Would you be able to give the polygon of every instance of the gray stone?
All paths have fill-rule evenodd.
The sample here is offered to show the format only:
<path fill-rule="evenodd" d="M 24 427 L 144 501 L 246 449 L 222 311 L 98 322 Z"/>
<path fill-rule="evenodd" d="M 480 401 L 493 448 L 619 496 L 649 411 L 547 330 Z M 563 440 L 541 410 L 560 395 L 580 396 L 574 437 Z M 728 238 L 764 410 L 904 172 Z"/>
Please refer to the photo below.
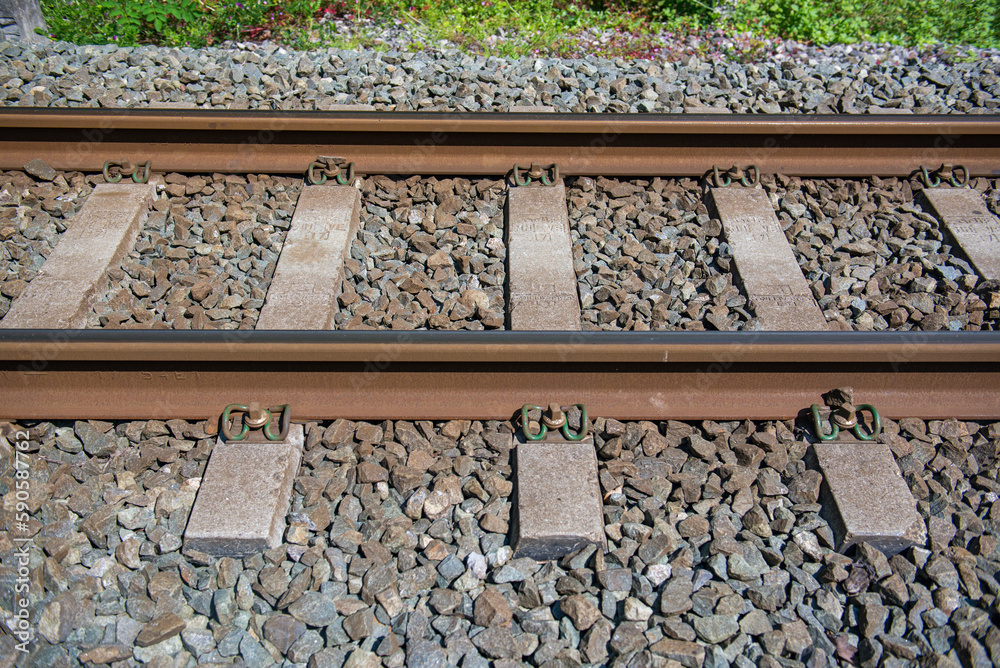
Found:
<path fill-rule="evenodd" d="M 712 644 L 718 644 L 732 637 L 740 632 L 740 627 L 736 616 L 728 615 L 711 615 L 707 617 L 695 617 L 693 621 L 693 625 L 699 637 L 706 642 Z"/>
<path fill-rule="evenodd" d="M 916 503 L 900 473 L 889 447 L 884 444 L 865 442 L 825 442 L 814 445 L 815 454 L 824 478 L 824 510 L 837 537 L 838 549 L 842 551 L 859 542 L 866 542 L 891 555 L 911 546 L 925 544 L 927 535 L 925 525 L 916 508 Z"/>
<path fill-rule="evenodd" d="M 305 663 L 312 656 L 324 648 L 324 641 L 322 636 L 317 631 L 309 629 L 292 644 L 287 653 L 288 659 L 296 663 Z"/>
<path fill-rule="evenodd" d="M 182 631 L 181 636 L 183 646 L 197 658 L 212 651 L 216 646 L 213 634 L 209 630 L 205 629 L 190 628 Z"/>
<path fill-rule="evenodd" d="M 57 172 L 43 160 L 39 159 L 35 159 L 24 165 L 24 170 L 35 177 L 45 181 L 52 181 L 56 178 Z"/>
<path fill-rule="evenodd" d="M 133 650 L 133 657 L 138 661 L 142 663 L 149 663 L 157 657 L 168 656 L 173 656 L 182 651 L 183 647 L 180 636 L 176 635 L 160 643 L 146 647 L 135 647 Z"/>
<path fill-rule="evenodd" d="M 732 247 L 735 261 L 752 306 L 764 329 L 813 331 L 826 329 L 826 320 L 815 301 L 765 192 L 759 189 L 733 186 L 728 188 L 712 188 L 712 199 L 722 221 L 727 240 Z"/>
<path fill-rule="evenodd" d="M 1000 280 L 1000 220 L 989 211 L 981 194 L 972 188 L 959 188 L 941 187 L 939 188 L 925 188 L 922 192 L 938 216 L 958 242 L 979 273 L 986 279 Z"/>
<path fill-rule="evenodd" d="M 817 502 L 822 488 L 823 475 L 816 471 L 808 470 L 793 477 L 788 486 L 788 496 L 793 503 L 800 504 L 812 504 Z"/>
<path fill-rule="evenodd" d="M 445 668 L 448 662 L 447 654 L 441 647 L 434 643 L 423 640 L 419 640 L 408 643 L 406 661 L 407 668 Z"/>
<path fill-rule="evenodd" d="M 243 637 L 240 643 L 239 650 L 241 656 L 248 666 L 268 666 L 274 664 L 274 659 L 260 643 L 251 634 L 247 633 Z"/>
<path fill-rule="evenodd" d="M 612 591 L 626 592 L 631 590 L 632 586 L 632 574 L 629 569 L 621 568 L 598 571 L 597 578 L 603 588 Z"/>
<path fill-rule="evenodd" d="M 43 42 L 48 41 L 45 32 L 47 28 L 39 0 L 0 0 L 0 17 L 13 19 L 18 29 L 18 35 L 29 42 Z M 41 35 L 36 31 L 41 30 Z"/>
<path fill-rule="evenodd" d="M 520 648 L 510 631 L 504 628 L 491 627 L 473 637 L 472 642 L 483 654 L 494 659 L 507 659 L 516 660 L 521 658 Z"/>
<path fill-rule="evenodd" d="M 739 620 L 740 631 L 752 636 L 760 636 L 773 630 L 766 613 L 762 610 L 758 609 L 753 609 Z"/>
<path fill-rule="evenodd" d="M 511 188 L 508 193 L 507 212 L 507 235 L 510 301 L 508 305 L 511 330 L 580 330 L 580 305 L 578 300 L 567 214 L 565 186 L 560 182 L 552 186 Z"/>
<path fill-rule="evenodd" d="M 613 651 L 619 655 L 626 655 L 642 648 L 646 643 L 646 639 L 643 633 L 645 627 L 645 623 L 623 621 L 618 623 L 612 635 L 609 645 Z"/>
<path fill-rule="evenodd" d="M 661 595 L 660 604 L 660 610 L 665 615 L 673 615 L 680 614 L 689 610 L 692 608 L 691 596 L 693 591 L 693 586 L 690 580 L 678 577 L 668 581 L 664 587 Z"/>
<path fill-rule="evenodd" d="M 298 471 L 303 441 L 302 426 L 292 424 L 286 441 L 280 442 L 254 443 L 218 441 L 207 466 L 185 533 L 185 543 L 188 548 L 215 555 L 241 556 L 281 545 L 294 479 Z"/>
<path fill-rule="evenodd" d="M 323 627 L 332 624 L 338 617 L 335 598 L 328 594 L 317 592 L 306 592 L 288 607 L 287 611 L 294 618 L 312 627 Z"/>
<path fill-rule="evenodd" d="M 359 227 L 360 193 L 354 186 L 306 186 L 301 192 L 266 299 L 259 316 L 256 329 L 292 329 L 296 330 L 333 329 L 344 273 L 344 261 Z"/>
<path fill-rule="evenodd" d="M 516 557 L 529 557 L 537 560 L 554 559 L 573 552 L 587 544 L 595 544 L 604 550 L 605 543 L 600 490 L 597 474 L 597 462 L 592 437 L 578 443 L 563 442 L 555 443 L 540 442 L 519 444 L 515 452 L 515 473 L 518 491 L 513 523 L 513 543 Z"/>
<path fill-rule="evenodd" d="M 423 593 L 433 587 L 437 580 L 437 572 L 432 563 L 405 571 L 400 577 L 399 592 L 401 598 L 406 599 Z"/>
<path fill-rule="evenodd" d="M 0 322 L 0 328 L 51 329 L 83 328 L 93 304 L 108 286 L 107 271 L 119 265 L 133 244 L 146 218 L 155 193 L 153 185 L 123 184 L 101 184 L 95 188 L 67 231 L 63 233 L 58 245 L 47 258 L 43 267 Z"/>

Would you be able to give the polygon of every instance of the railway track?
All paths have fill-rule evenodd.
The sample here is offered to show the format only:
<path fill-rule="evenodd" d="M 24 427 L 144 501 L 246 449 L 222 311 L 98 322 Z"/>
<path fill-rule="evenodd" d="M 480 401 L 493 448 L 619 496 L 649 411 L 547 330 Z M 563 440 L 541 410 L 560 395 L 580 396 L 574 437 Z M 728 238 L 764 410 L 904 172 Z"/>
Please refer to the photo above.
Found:
<path fill-rule="evenodd" d="M 892 416 L 988 418 L 1000 415 L 996 388 L 1000 349 L 991 333 L 903 332 L 785 334 L 767 330 L 735 334 L 688 332 L 530 334 L 522 330 L 581 329 L 578 296 L 593 298 L 594 287 L 572 281 L 589 270 L 579 265 L 603 251 L 627 269 L 642 269 L 646 292 L 673 276 L 691 296 L 704 295 L 694 306 L 704 326 L 706 312 L 734 299 L 747 308 L 724 308 L 723 323 L 742 328 L 751 301 L 759 312 L 753 326 L 761 330 L 801 329 L 816 330 L 827 326 L 814 298 L 820 287 L 806 285 L 785 248 L 776 260 L 767 247 L 783 247 L 785 239 L 760 237 L 780 230 L 769 200 L 743 201 L 747 187 L 714 188 L 692 182 L 717 170 L 753 166 L 772 190 L 781 187 L 769 174 L 795 179 L 821 176 L 832 179 L 909 177 L 944 163 L 963 166 L 956 178 L 975 179 L 993 176 L 1000 135 L 1000 123 L 974 117 L 875 118 L 871 119 L 761 117 L 749 118 L 602 116 L 392 114 L 353 112 L 281 114 L 133 111 L 108 114 L 74 110 L 24 111 L 0 109 L 0 169 L 16 169 L 36 158 L 59 170 L 99 171 L 110 159 L 152 164 L 153 173 L 303 173 L 317 156 L 338 155 L 351 165 L 356 175 L 429 174 L 492 177 L 480 191 L 479 212 L 460 200 L 475 198 L 477 191 L 449 198 L 462 222 L 449 230 L 424 219 L 437 217 L 433 193 L 421 215 L 419 200 L 394 201 L 421 224 L 389 228 L 410 237 L 407 260 L 416 255 L 426 266 L 417 275 L 429 285 L 402 291 L 414 306 L 418 296 L 431 306 L 425 313 L 447 306 L 429 296 L 440 283 L 430 280 L 435 271 L 462 275 L 460 290 L 468 293 L 470 275 L 480 289 L 470 299 L 490 302 L 481 307 L 471 302 L 471 320 L 509 330 L 478 335 L 437 332 L 281 334 L 246 330 L 257 317 L 215 326 L 239 327 L 238 332 L 73 331 L 49 332 L 24 330 L 66 321 L 43 317 L 45 309 L 24 303 L 24 327 L 8 314 L 1 340 L 5 369 L 3 404 L 8 415 L 41 419 L 85 415 L 109 419 L 199 417 L 208 405 L 224 405 L 231 388 L 253 384 L 265 402 L 292 401 L 303 418 L 330 417 L 328 405 L 345 417 L 372 418 L 397 412 L 410 418 L 508 417 L 522 391 L 552 393 L 552 399 L 573 404 L 582 396 L 597 414 L 631 419 L 736 417 L 789 418 L 830 387 L 852 385 Z M 636 250 L 603 246 L 604 229 L 580 220 L 602 202 L 580 209 L 589 180 L 568 190 L 575 247 L 558 246 L 558 234 L 518 250 L 510 234 L 513 225 L 538 225 L 535 214 L 567 219 L 564 196 L 504 209 L 503 195 L 555 193 L 546 186 L 519 189 L 510 184 L 513 165 L 557 165 L 562 177 L 687 176 L 686 185 L 674 178 L 687 215 L 666 218 L 677 195 L 661 189 L 654 203 L 640 202 L 638 216 L 647 218 L 645 228 L 623 216 L 626 240 L 645 235 L 643 250 L 660 252 L 641 267 Z M 696 256 L 679 247 L 687 241 L 705 242 L 704 231 L 664 240 L 647 231 L 661 221 L 688 227 L 709 227 L 720 218 L 726 234 L 710 233 L 719 242 L 729 238 L 729 284 L 721 298 L 690 284 L 683 258 Z M 197 243 L 177 240 L 183 209 L 168 198 L 209 217 L 207 205 L 190 197 L 192 189 L 181 178 L 176 185 L 161 186 L 152 236 L 143 232 L 143 258 L 154 240 L 204 271 L 206 259 L 218 262 L 220 244 L 199 257 Z M 275 312 L 266 328 L 318 330 L 369 322 L 357 318 L 335 324 L 336 312 L 352 307 L 313 295 L 312 301 L 289 301 L 282 288 L 300 300 L 302 285 L 289 278 L 256 303 L 294 303 L 293 311 Z M 982 210 L 983 237 L 949 233 L 944 220 L 939 236 L 954 253 L 934 256 L 940 264 L 954 255 L 983 282 L 997 277 L 988 257 L 995 245 L 996 218 Z M 356 230 L 358 212 L 342 202 L 309 201 L 299 195 L 299 205 L 271 203 L 280 216 L 265 234 L 289 243 L 287 218 L 298 216 L 322 216 L 326 206 L 335 208 L 345 229 Z M 380 231 L 370 208 L 392 206 L 392 183 L 368 179 L 356 207 L 364 219 L 360 238 L 393 252 L 382 225 L 380 238 L 365 231 Z M 173 277 L 137 275 L 139 262 L 108 256 L 107 264 L 124 288 L 141 279 L 159 289 L 182 276 L 172 265 Z M 364 271 L 351 256 L 350 242 L 322 246 L 322 252 L 342 258 L 327 263 L 323 280 L 332 287 L 346 269 L 352 279 Z M 993 328 L 990 290 L 971 294 L 978 324 L 953 319 L 953 329 Z M 444 232 L 446 244 L 462 244 L 466 258 L 436 257 L 441 266 L 428 265 Z M 877 193 L 878 201 L 919 212 L 924 229 L 939 213 L 925 201 L 922 211 Z M 872 249 L 839 250 L 851 268 L 872 265 Z M 884 263 L 905 267 L 915 248 L 897 248 Z M 531 275 L 561 261 L 566 271 L 534 284 Z M 110 298 L 113 291 L 102 285 L 103 269 L 97 266 L 89 291 Z M 613 309 L 591 309 L 589 327 L 609 312 L 615 326 L 626 318 Z M 229 216 L 212 225 L 198 215 L 210 235 L 245 221 L 236 221 Z M 460 268 L 472 255 L 488 262 L 493 273 Z M 509 302 L 514 292 L 529 305 L 519 320 Z M 916 327 L 920 311 L 902 309 L 904 329 Z M 569 320 L 552 315 L 563 307 L 548 294 L 562 292 Z M 945 281 L 926 259 L 922 263 L 930 278 Z M 116 238 L 112 256 L 135 242 Z M 184 289 L 205 278 L 190 270 Z M 398 285 L 413 263 L 390 276 Z M 873 296 L 861 293 L 873 303 L 890 300 L 890 295 Z M 94 298 L 75 316 L 79 327 Z M 673 251 L 679 267 L 671 267 L 664 251 Z M 431 313 L 418 328 L 435 328 Z M 791 216 L 782 209 L 780 225 L 787 228 Z M 151 320 L 169 326 L 159 310 Z M 421 233 L 428 248 L 413 248 Z M 303 314 L 317 309 L 326 312 L 311 319 Z M 721 272 L 711 257 L 711 268 L 695 272 Z M 280 276 L 285 265 L 279 260 L 272 271 Z M 798 324 L 796 312 L 814 313 Z M 627 193 L 642 188 L 624 180 Z M 732 200 L 719 207 L 715 199 L 724 195 Z M 706 205 L 712 207 L 712 223 L 705 220 Z M 376 328 L 395 327 L 388 318 Z M 188 294 L 185 304 L 200 308 Z M 197 185 L 212 193 L 203 178 Z M 739 225 L 761 223 L 758 230 Z M 821 276 L 816 284 L 837 280 Z M 83 308 L 76 300 L 65 308 Z M 961 218 L 962 210 L 944 213 Z M 605 205 L 604 216 L 616 210 Z M 962 259 L 972 257 L 975 269 Z"/>
<path fill-rule="evenodd" d="M 982 117 L 744 118 L 520 114 L 91 112 L 0 110 L 0 230 L 6 256 L 0 336 L 0 446 L 33 455 L 31 513 L 10 535 L 30 540 L 50 579 L 33 590 L 36 662 L 65 646 L 90 663 L 147 662 L 159 654 L 201 660 L 328 665 L 424 665 L 484 661 L 705 665 L 863 662 L 997 658 L 1000 371 L 997 187 L 1000 123 Z M 109 581 L 96 612 L 127 617 L 99 642 L 75 641 L 77 590 L 50 597 L 58 568 Z M 13 482 L 14 456 L 0 483 Z"/>

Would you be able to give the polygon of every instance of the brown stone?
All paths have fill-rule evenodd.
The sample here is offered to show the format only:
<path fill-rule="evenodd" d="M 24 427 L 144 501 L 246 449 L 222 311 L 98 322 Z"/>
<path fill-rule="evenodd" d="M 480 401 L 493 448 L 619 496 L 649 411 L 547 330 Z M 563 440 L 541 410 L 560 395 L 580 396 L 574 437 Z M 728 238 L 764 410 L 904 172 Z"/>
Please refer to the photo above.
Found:
<path fill-rule="evenodd" d="M 853 441 L 822 442 L 813 446 L 818 464 L 824 479 L 822 498 L 823 508 L 837 539 L 837 547 L 840 552 L 859 542 L 867 542 L 891 556 L 910 546 L 926 544 L 927 536 L 925 525 L 917 510 L 915 501 L 895 462 L 888 446 L 880 443 Z"/>
<path fill-rule="evenodd" d="M 802 331 L 827 330 L 826 320 L 816 301 L 788 243 L 766 193 L 761 189 L 732 186 L 727 188 L 712 188 L 711 194 L 723 226 L 725 236 L 733 251 L 734 260 L 752 307 L 764 330 L 787 330 Z"/>
<path fill-rule="evenodd" d="M 551 187 L 514 187 L 509 190 L 507 204 L 507 241 L 510 326 L 514 330 L 579 330 L 581 326 L 580 306 L 575 272 L 573 268 L 572 247 L 569 231 L 565 187 L 561 182 Z"/>
<path fill-rule="evenodd" d="M 146 625 L 138 635 L 135 641 L 136 645 L 140 647 L 148 647 L 168 639 L 178 634 L 186 628 L 186 622 L 174 613 L 167 613 L 155 619 Z"/>
<path fill-rule="evenodd" d="M 281 545 L 294 480 L 298 470 L 303 446 L 303 430 L 301 425 L 291 425 L 286 441 L 273 443 L 217 442 L 207 466 L 185 533 L 185 547 L 218 556 L 242 556 Z"/>
<path fill-rule="evenodd" d="M 568 597 L 560 603 L 561 611 L 570 618 L 577 630 L 583 631 L 589 628 L 601 617 L 601 613 L 593 603 L 581 594 L 576 594 Z"/>
<path fill-rule="evenodd" d="M 706 651 L 704 647 L 694 642 L 665 638 L 651 645 L 650 651 L 658 655 L 677 662 L 688 668 L 700 668 L 704 663 Z"/>
<path fill-rule="evenodd" d="M 941 187 L 924 189 L 923 194 L 977 270 L 985 279 L 1000 280 L 1000 220 L 990 212 L 980 193 L 974 189 Z"/>
<path fill-rule="evenodd" d="M 357 467 L 357 478 L 359 483 L 372 483 L 388 481 L 388 471 L 381 466 L 372 462 L 360 462 Z"/>
<path fill-rule="evenodd" d="M 529 557 L 539 560 L 559 558 L 591 543 L 604 549 L 605 545 L 602 498 L 599 485 L 596 455 L 592 437 L 580 442 L 544 442 L 519 444 L 515 451 L 516 500 L 514 510 L 514 526 L 512 543 L 517 557 Z"/>
<path fill-rule="evenodd" d="M 707 519 L 698 515 L 691 515 L 677 524 L 677 531 L 681 537 L 688 538 L 706 535 L 709 531 L 710 525 Z"/>
<path fill-rule="evenodd" d="M 374 619 L 372 610 L 366 607 L 347 616 L 343 624 L 344 629 L 352 640 L 362 640 L 372 634 L 374 630 Z"/>
<path fill-rule="evenodd" d="M 497 626 L 508 626 L 512 619 L 512 612 L 509 605 L 503 595 L 495 587 L 487 587 L 476 599 L 474 607 L 474 624 L 484 627 Z"/>
<path fill-rule="evenodd" d="M 344 272 L 344 262 L 359 226 L 360 192 L 352 186 L 305 186 L 300 196 L 256 328 L 260 330 L 289 329 L 334 329 L 334 315 L 338 311 L 337 299 L 341 292 Z"/>
<path fill-rule="evenodd" d="M 131 648 L 120 644 L 102 644 L 94 647 L 85 652 L 80 654 L 78 658 L 81 662 L 99 664 L 108 664 L 129 659 L 133 656 Z"/>
<path fill-rule="evenodd" d="M 480 521 L 480 525 L 483 530 L 489 532 L 506 534 L 509 528 L 508 523 L 492 513 L 487 512 L 482 515 Z"/>
<path fill-rule="evenodd" d="M 789 499 L 795 504 L 811 504 L 818 502 L 822 481 L 822 475 L 816 471 L 808 470 L 793 477 L 787 486 Z"/>
<path fill-rule="evenodd" d="M 415 468 L 400 466 L 396 466 L 391 473 L 391 481 L 393 486 L 398 492 L 403 493 L 415 488 L 419 487 L 422 481 L 424 472 Z"/>
<path fill-rule="evenodd" d="M 785 649 L 795 655 L 799 654 L 812 645 L 812 638 L 805 623 L 801 619 L 781 625 L 781 630 L 785 638 Z"/>
<path fill-rule="evenodd" d="M 120 265 L 122 260 L 131 249 L 146 218 L 155 193 L 153 185 L 123 184 L 101 184 L 95 188 L 80 211 L 70 224 L 36 276 L 13 303 L 10 310 L 0 323 L 0 328 L 53 329 L 82 328 L 95 301 L 108 289 L 107 270 Z"/>

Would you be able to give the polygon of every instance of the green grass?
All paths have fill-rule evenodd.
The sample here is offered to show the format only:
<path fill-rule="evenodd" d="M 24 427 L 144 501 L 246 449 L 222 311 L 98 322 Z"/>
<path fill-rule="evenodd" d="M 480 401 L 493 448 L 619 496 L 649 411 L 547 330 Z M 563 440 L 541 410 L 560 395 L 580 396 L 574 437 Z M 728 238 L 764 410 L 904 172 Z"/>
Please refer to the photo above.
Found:
<path fill-rule="evenodd" d="M 873 41 L 911 46 L 930 43 L 949 43 L 982 47 L 997 47 L 1000 43 L 1000 0 L 893 0 L 886 2 L 875 0 L 734 0 L 719 16 L 733 30 L 752 31 L 768 35 L 821 44 Z"/>
<path fill-rule="evenodd" d="M 988 47 L 1000 47 L 1000 0 L 820 0 L 447 0 L 419 4 L 420 0 L 149 0 L 41 0 L 52 37 L 78 43 L 150 44 L 204 46 L 228 40 L 252 41 L 273 40 L 294 48 L 337 47 L 359 49 L 385 49 L 375 36 L 382 27 L 397 27 L 407 35 L 409 51 L 453 45 L 467 52 L 513 57 L 531 55 L 654 57 L 660 55 L 661 33 L 684 36 L 748 34 L 761 38 L 784 38 L 820 44 L 878 41 L 910 46 L 933 43 Z M 338 30 L 330 19 L 340 19 L 352 25 L 349 31 Z"/>
<path fill-rule="evenodd" d="M 606 44 L 606 56 L 615 48 L 620 49 L 626 41 L 637 49 L 644 48 L 643 40 L 654 33 L 656 26 L 642 13 L 617 9 L 595 9 L 578 3 L 555 0 L 449 0 L 421 5 L 401 0 L 384 0 L 378 3 L 343 3 L 328 10 L 329 15 L 365 18 L 377 16 L 385 23 L 396 24 L 408 33 L 411 49 L 416 50 L 448 43 L 468 52 L 513 57 L 535 54 L 574 55 L 588 32 L 610 31 L 621 38 L 614 44 Z M 325 45 L 357 48 L 371 46 L 372 41 L 338 34 L 333 23 L 324 23 L 308 37 Z M 297 46 L 308 46 L 308 42 L 300 42 Z"/>

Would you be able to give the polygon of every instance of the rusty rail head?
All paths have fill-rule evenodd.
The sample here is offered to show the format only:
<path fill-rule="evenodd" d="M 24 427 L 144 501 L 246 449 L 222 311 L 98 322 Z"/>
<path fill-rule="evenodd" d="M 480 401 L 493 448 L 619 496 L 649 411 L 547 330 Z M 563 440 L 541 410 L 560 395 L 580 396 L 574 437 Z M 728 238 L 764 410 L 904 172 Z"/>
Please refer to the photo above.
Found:
<path fill-rule="evenodd" d="M 137 330 L 0 330 L 0 363 L 101 362 L 122 361 L 147 362 L 357 362 L 436 363 L 440 362 L 485 363 L 654 363 L 668 369 L 671 363 L 730 365 L 736 363 L 838 364 L 842 363 L 886 363 L 901 367 L 910 364 L 983 362 L 1000 364 L 1000 334 L 992 332 L 541 332 L 488 331 L 484 332 L 420 331 L 189 331 Z"/>
<path fill-rule="evenodd" d="M 0 417 L 27 419 L 101 418 L 105 419 L 204 418 L 236 400 L 253 400 L 265 405 L 292 404 L 297 419 L 506 419 L 527 402 L 585 403 L 592 415 L 627 419 L 791 419 L 833 387 L 853 386 L 859 399 L 877 406 L 886 417 L 985 419 L 1000 417 L 1000 338 L 994 333 L 760 333 L 448 332 L 193 332 L 60 330 L 0 332 Z"/>
<path fill-rule="evenodd" d="M 558 163 L 562 173 L 616 176 L 701 176 L 715 164 L 757 164 L 765 174 L 777 172 L 802 176 L 907 176 L 924 166 L 955 162 L 968 166 L 972 176 L 994 175 L 1000 142 L 1000 119 L 986 116 L 857 116 L 606 114 L 544 114 L 389 112 L 268 112 L 264 111 L 36 109 L 0 109 L 0 169 L 19 169 L 33 158 L 41 158 L 57 169 L 97 171 L 109 157 L 152 160 L 154 171 L 303 173 L 316 155 L 342 155 L 355 163 L 360 174 L 504 175 L 514 163 Z"/>
<path fill-rule="evenodd" d="M 588 133 L 610 131 L 629 134 L 754 134 L 799 133 L 834 135 L 920 135 L 940 137 L 972 135 L 1000 134 L 1000 128 L 994 117 L 979 115 L 910 115 L 906 114 L 860 115 L 747 114 L 743 115 L 674 114 L 444 112 L 211 110 L 207 109 L 170 110 L 150 108 L 121 109 L 0 107 L 0 127 L 94 129 L 109 133 L 115 129 L 150 130 L 209 130 L 223 132 L 235 130 L 262 130 L 298 132 L 340 130 L 354 132 L 485 132 L 505 134 L 534 133 Z"/>

